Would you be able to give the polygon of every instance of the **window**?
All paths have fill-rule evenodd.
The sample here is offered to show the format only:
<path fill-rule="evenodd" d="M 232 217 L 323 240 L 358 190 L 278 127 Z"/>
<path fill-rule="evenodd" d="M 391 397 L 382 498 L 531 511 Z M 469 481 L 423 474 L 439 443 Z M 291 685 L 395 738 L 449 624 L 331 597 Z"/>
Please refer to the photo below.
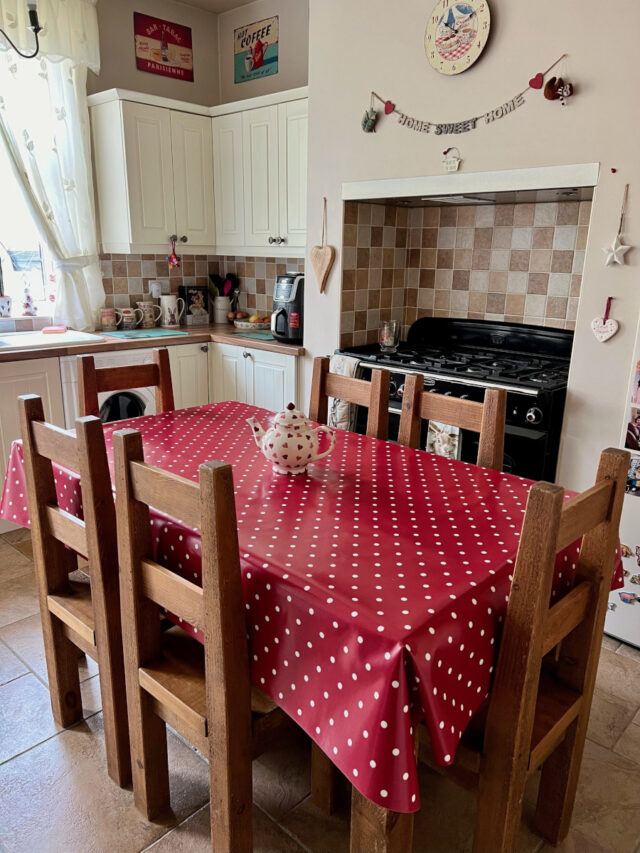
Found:
<path fill-rule="evenodd" d="M 49 316 L 53 311 L 53 302 L 55 298 L 55 270 L 50 256 L 39 235 L 11 168 L 4 148 L 0 145 L 0 186 L 2 190 L 0 197 L 0 290 L 12 299 L 11 315 L 19 317 L 23 315 L 25 287 L 29 289 L 39 316 Z"/>

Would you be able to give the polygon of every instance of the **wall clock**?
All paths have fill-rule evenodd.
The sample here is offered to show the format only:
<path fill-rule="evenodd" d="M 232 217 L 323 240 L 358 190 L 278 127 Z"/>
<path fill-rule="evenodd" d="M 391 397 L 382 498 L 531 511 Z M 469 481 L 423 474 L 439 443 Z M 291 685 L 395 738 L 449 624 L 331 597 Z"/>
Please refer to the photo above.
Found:
<path fill-rule="evenodd" d="M 433 10 L 426 27 L 425 40 L 426 55 L 431 66 L 441 73 L 448 75 L 454 75 L 464 72 L 478 59 L 485 47 L 490 31 L 490 13 L 487 0 L 470 0 L 466 3 L 456 3 L 451 0 L 439 0 Z"/>

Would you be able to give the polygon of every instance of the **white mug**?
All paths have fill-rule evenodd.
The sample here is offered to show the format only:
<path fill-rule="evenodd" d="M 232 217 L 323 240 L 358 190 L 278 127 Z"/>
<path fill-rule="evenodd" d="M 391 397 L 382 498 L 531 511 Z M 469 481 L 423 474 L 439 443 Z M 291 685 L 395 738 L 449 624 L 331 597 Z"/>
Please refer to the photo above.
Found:
<path fill-rule="evenodd" d="M 183 299 L 178 297 L 174 294 L 161 296 L 161 325 L 165 328 L 177 328 L 180 324 L 180 320 L 184 314 L 185 310 L 185 304 Z M 181 303 L 181 309 L 179 306 Z"/>

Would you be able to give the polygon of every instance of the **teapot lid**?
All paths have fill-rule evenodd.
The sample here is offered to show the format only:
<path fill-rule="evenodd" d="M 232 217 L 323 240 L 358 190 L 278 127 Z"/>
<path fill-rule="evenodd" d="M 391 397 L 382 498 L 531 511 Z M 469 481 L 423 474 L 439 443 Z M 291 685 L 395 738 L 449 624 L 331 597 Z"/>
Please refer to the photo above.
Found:
<path fill-rule="evenodd" d="M 307 424 L 308 420 L 307 416 L 302 412 L 296 409 L 294 404 L 291 402 L 287 404 L 285 409 L 277 413 L 274 417 L 274 425 L 277 425 L 291 427 L 298 427 Z"/>

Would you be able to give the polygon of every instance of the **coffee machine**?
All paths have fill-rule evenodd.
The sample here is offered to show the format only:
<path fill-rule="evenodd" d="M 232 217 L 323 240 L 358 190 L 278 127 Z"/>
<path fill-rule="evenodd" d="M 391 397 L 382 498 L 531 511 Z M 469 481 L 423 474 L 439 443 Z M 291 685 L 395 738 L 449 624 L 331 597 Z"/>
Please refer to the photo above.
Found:
<path fill-rule="evenodd" d="M 289 273 L 277 276 L 274 292 L 273 312 L 271 316 L 271 331 L 275 339 L 283 342 L 296 343 L 302 343 L 303 335 L 303 303 L 304 275 L 296 273 Z"/>

